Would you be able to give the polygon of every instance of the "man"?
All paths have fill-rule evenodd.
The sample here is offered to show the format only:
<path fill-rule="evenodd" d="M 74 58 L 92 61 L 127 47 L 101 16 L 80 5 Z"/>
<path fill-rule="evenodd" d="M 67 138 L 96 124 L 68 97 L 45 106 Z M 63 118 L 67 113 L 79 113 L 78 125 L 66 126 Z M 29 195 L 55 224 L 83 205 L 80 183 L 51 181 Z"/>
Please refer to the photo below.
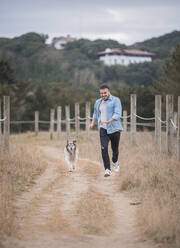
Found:
<path fill-rule="evenodd" d="M 101 150 L 105 171 L 104 177 L 105 176 L 106 177 L 111 175 L 112 174 L 110 165 L 110 161 L 108 151 L 108 147 L 109 141 L 111 141 L 112 155 L 112 159 L 114 170 L 114 171 L 118 172 L 120 168 L 118 162 L 119 147 L 120 135 L 121 130 L 123 130 L 121 122 L 122 108 L 121 104 L 120 99 L 116 97 L 111 95 L 109 87 L 106 85 L 102 85 L 100 88 L 100 94 L 101 98 L 97 100 L 94 106 L 94 108 L 93 119 L 90 125 L 91 130 L 92 129 L 94 125 L 96 120 L 98 120 L 98 127 L 100 134 Z"/>

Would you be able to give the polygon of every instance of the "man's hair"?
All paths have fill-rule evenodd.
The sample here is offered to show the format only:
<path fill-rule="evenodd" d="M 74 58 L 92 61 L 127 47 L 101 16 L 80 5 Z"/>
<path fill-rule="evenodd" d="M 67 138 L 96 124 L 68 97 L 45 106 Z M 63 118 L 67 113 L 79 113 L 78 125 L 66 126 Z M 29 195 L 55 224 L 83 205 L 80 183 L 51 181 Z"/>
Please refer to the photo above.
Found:
<path fill-rule="evenodd" d="M 110 90 L 109 86 L 104 84 L 100 86 L 100 89 L 106 89 Z"/>

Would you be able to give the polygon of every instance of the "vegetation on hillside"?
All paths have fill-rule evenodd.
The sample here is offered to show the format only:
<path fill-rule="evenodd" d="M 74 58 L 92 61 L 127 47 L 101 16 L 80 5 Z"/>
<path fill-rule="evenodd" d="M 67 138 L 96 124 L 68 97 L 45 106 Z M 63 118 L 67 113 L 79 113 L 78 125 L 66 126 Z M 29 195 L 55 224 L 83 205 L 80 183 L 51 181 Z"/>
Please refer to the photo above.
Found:
<path fill-rule="evenodd" d="M 130 47 L 113 40 L 98 40 L 92 41 L 85 39 L 80 39 L 72 43 L 67 44 L 64 50 L 57 50 L 45 43 L 47 35 L 32 33 L 28 33 L 12 39 L 0 38 L 0 60 L 5 60 L 9 62 L 10 66 L 14 68 L 16 78 L 20 80 L 28 80 L 36 84 L 40 82 L 45 85 L 52 82 L 71 83 L 77 87 L 89 88 L 92 87 L 97 88 L 99 84 L 103 82 L 107 83 L 132 86 L 133 85 L 140 85 L 145 87 L 161 77 L 161 72 L 162 64 L 172 53 L 177 44 L 180 43 L 180 31 L 176 31 L 166 35 L 139 43 L 137 43 Z M 146 63 L 131 65 L 126 67 L 117 65 L 111 67 L 105 66 L 98 60 L 97 52 L 105 50 L 107 47 L 112 48 L 135 48 L 155 52 L 156 56 L 154 58 L 152 63 Z"/>
<path fill-rule="evenodd" d="M 117 47 L 118 43 L 110 40 L 106 41 L 100 40 L 95 41 L 81 40 L 67 45 L 64 51 L 58 51 L 52 47 L 48 47 L 45 43 L 46 36 L 30 33 L 14 39 L 0 39 L 0 98 L 4 95 L 11 95 L 11 120 L 34 120 L 34 110 L 40 110 L 40 120 L 48 120 L 50 109 L 59 106 L 63 107 L 68 104 L 74 112 L 74 102 L 84 103 L 86 101 L 91 101 L 91 105 L 93 106 L 95 99 L 99 97 L 98 88 L 100 84 L 107 83 L 113 92 L 111 93 L 121 98 L 123 109 L 130 110 L 130 93 L 137 93 L 137 107 L 139 115 L 149 117 L 154 116 L 154 95 L 159 94 L 164 95 L 169 94 L 173 94 L 177 104 L 177 97 L 180 93 L 179 81 L 180 79 L 180 45 L 177 45 L 172 55 L 165 60 L 154 59 L 152 63 L 146 63 L 130 65 L 126 67 L 117 65 L 109 67 L 104 65 L 93 57 L 97 50 L 102 50 L 107 46 Z M 20 79 L 24 77 L 24 80 Z"/>
<path fill-rule="evenodd" d="M 152 38 L 143 42 L 138 42 L 129 47 L 137 49 L 150 51 L 155 53 L 157 59 L 167 59 L 173 52 L 175 48 L 180 42 L 180 32 L 178 31 L 173 31 L 173 32 L 166 34 L 156 38 Z"/>

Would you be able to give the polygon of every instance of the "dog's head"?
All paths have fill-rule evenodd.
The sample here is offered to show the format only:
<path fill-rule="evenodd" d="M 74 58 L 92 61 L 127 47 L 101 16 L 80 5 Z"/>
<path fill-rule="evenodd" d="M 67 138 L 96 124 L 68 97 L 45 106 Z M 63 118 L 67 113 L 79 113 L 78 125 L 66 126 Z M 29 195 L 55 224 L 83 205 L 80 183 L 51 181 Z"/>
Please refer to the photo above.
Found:
<path fill-rule="evenodd" d="M 66 147 L 67 151 L 71 154 L 75 153 L 76 149 L 76 140 L 71 141 L 71 142 L 68 140 L 67 139 L 67 143 Z"/>

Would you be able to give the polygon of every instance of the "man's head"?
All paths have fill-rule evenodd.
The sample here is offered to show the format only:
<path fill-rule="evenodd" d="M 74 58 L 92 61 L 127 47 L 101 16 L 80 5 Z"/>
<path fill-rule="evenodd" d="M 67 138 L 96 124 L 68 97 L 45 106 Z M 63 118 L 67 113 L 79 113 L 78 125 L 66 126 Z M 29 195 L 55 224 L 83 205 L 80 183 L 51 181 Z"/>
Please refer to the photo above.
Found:
<path fill-rule="evenodd" d="M 100 88 L 100 93 L 101 97 L 104 101 L 108 100 L 108 99 L 110 95 L 110 90 L 108 86 L 106 85 L 102 85 Z"/>

